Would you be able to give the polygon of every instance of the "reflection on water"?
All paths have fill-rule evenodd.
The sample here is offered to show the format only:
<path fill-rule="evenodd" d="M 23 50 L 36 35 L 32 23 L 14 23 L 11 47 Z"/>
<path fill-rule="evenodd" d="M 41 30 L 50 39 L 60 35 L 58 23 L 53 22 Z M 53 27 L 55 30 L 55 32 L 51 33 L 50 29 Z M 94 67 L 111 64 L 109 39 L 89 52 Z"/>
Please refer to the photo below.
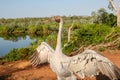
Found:
<path fill-rule="evenodd" d="M 3 35 L 1 36 L 0 34 L 0 57 L 8 53 L 11 49 L 16 48 L 26 47 L 30 45 L 30 43 L 36 40 L 35 38 L 31 39 L 30 36 L 26 35 L 17 36 L 19 35 L 15 36 L 16 35 Z"/>

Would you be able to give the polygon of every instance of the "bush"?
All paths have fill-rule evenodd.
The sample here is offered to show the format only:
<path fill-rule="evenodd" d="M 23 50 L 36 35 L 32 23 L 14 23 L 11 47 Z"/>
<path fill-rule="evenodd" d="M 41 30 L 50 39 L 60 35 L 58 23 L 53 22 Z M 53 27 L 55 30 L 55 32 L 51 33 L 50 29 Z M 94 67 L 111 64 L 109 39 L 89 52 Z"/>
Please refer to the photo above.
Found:
<path fill-rule="evenodd" d="M 30 48 L 25 48 L 15 49 L 15 48 L 11 50 L 8 54 L 3 57 L 4 61 L 8 61 L 6 62 L 10 61 L 14 61 L 22 59 L 28 59 L 29 58 L 31 53 L 32 53 L 33 50 L 28 49 Z"/>
<path fill-rule="evenodd" d="M 105 37 L 112 32 L 113 28 L 110 27 L 105 25 L 90 24 L 84 24 L 86 25 L 81 25 L 74 30 L 71 34 L 72 34 L 71 37 L 71 42 L 67 44 L 67 45 L 63 50 L 67 53 L 71 52 L 81 47 L 82 46 L 87 46 L 93 44 L 91 45 L 95 45 L 105 42 Z"/>

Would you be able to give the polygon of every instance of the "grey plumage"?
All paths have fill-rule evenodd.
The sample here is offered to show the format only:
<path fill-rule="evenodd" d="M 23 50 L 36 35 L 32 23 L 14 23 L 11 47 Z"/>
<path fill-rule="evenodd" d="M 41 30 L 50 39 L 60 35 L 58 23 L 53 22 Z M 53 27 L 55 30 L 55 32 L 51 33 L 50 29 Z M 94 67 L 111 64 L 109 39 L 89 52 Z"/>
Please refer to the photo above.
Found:
<path fill-rule="evenodd" d="M 119 68 L 116 68 L 118 67 L 114 65 L 110 60 L 96 52 L 92 50 L 86 50 L 80 54 L 76 55 L 77 56 L 72 57 L 69 68 L 74 72 L 77 74 L 82 78 L 84 78 L 86 75 L 86 77 L 90 77 L 94 75 L 99 75 L 99 73 L 103 73 L 101 74 L 108 76 L 111 80 L 120 78 L 120 72 Z"/>
<path fill-rule="evenodd" d="M 50 66 L 52 70 L 56 73 L 58 80 L 77 80 L 76 76 L 73 74 L 77 74 L 80 78 L 84 79 L 86 77 L 90 77 L 98 75 L 101 73 L 104 75 L 105 75 L 111 79 L 111 80 L 115 80 L 120 78 L 120 69 L 116 66 L 108 59 L 102 55 L 98 53 L 93 50 L 86 50 L 83 52 L 75 56 L 71 57 L 69 57 L 63 54 L 61 46 L 61 35 L 63 23 L 62 18 L 60 18 L 60 22 L 59 25 L 60 25 L 58 34 L 56 50 L 55 50 L 52 48 L 46 43 L 45 42 L 41 43 L 41 45 L 37 48 L 35 52 L 32 56 L 31 59 L 31 63 L 35 66 L 36 66 L 43 63 L 48 62 L 50 63 Z"/>
<path fill-rule="evenodd" d="M 49 56 L 55 52 L 52 47 L 49 46 L 46 42 L 42 42 L 37 48 L 34 52 L 30 58 L 31 64 L 36 67 L 37 66 L 38 66 L 43 63 L 48 63 L 50 58 L 51 57 Z"/>

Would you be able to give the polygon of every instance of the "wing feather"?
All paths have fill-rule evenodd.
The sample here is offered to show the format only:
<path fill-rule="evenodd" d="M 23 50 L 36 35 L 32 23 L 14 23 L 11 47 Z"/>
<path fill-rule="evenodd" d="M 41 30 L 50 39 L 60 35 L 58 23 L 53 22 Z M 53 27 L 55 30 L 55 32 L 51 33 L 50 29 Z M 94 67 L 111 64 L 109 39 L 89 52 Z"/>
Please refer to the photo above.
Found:
<path fill-rule="evenodd" d="M 30 61 L 33 66 L 35 66 L 39 65 L 39 63 L 41 60 L 37 54 L 39 54 L 37 50 L 36 50 L 30 58 Z M 38 60 L 38 64 L 37 62 Z M 33 55 L 34 55 L 34 56 L 33 57 Z"/>
<path fill-rule="evenodd" d="M 71 57 L 71 61 L 69 63 L 69 67 L 71 71 L 72 71 L 80 77 L 82 78 L 86 77 L 90 77 L 94 75 L 94 76 L 100 74 L 98 73 L 102 73 L 102 74 L 107 76 L 111 79 L 116 79 L 120 78 L 120 70 L 109 60 L 105 57 L 98 53 L 92 50 L 85 50 L 85 51 L 80 54 L 79 54 L 75 56 Z"/>
<path fill-rule="evenodd" d="M 30 61 L 33 66 L 35 66 L 35 67 L 40 65 L 41 64 L 49 62 L 49 60 L 48 60 L 50 56 L 50 55 L 54 53 L 54 49 L 47 44 L 46 42 L 42 42 L 37 48 L 34 52 L 30 58 Z"/>

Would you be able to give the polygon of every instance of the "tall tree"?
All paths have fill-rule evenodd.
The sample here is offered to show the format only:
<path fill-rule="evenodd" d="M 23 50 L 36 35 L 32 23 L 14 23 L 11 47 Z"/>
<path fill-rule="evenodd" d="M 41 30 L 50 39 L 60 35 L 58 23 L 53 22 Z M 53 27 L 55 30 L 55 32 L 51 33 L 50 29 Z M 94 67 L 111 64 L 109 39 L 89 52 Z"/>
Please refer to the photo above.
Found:
<path fill-rule="evenodd" d="M 115 0 L 109 0 L 109 6 L 108 7 L 113 10 L 114 10 L 115 13 L 117 17 L 117 26 L 119 26 L 120 28 L 120 0 L 116 0 L 118 1 L 118 6 L 116 8 L 114 1 Z M 117 4 L 116 3 L 116 5 L 117 5 Z"/>
<path fill-rule="evenodd" d="M 115 14 L 110 13 L 110 14 L 103 8 L 101 8 L 97 11 L 95 11 L 91 13 L 92 17 L 93 23 L 101 24 L 105 24 L 111 26 L 111 27 L 116 26 L 117 22 L 117 20 L 116 16 L 113 15 Z"/>

